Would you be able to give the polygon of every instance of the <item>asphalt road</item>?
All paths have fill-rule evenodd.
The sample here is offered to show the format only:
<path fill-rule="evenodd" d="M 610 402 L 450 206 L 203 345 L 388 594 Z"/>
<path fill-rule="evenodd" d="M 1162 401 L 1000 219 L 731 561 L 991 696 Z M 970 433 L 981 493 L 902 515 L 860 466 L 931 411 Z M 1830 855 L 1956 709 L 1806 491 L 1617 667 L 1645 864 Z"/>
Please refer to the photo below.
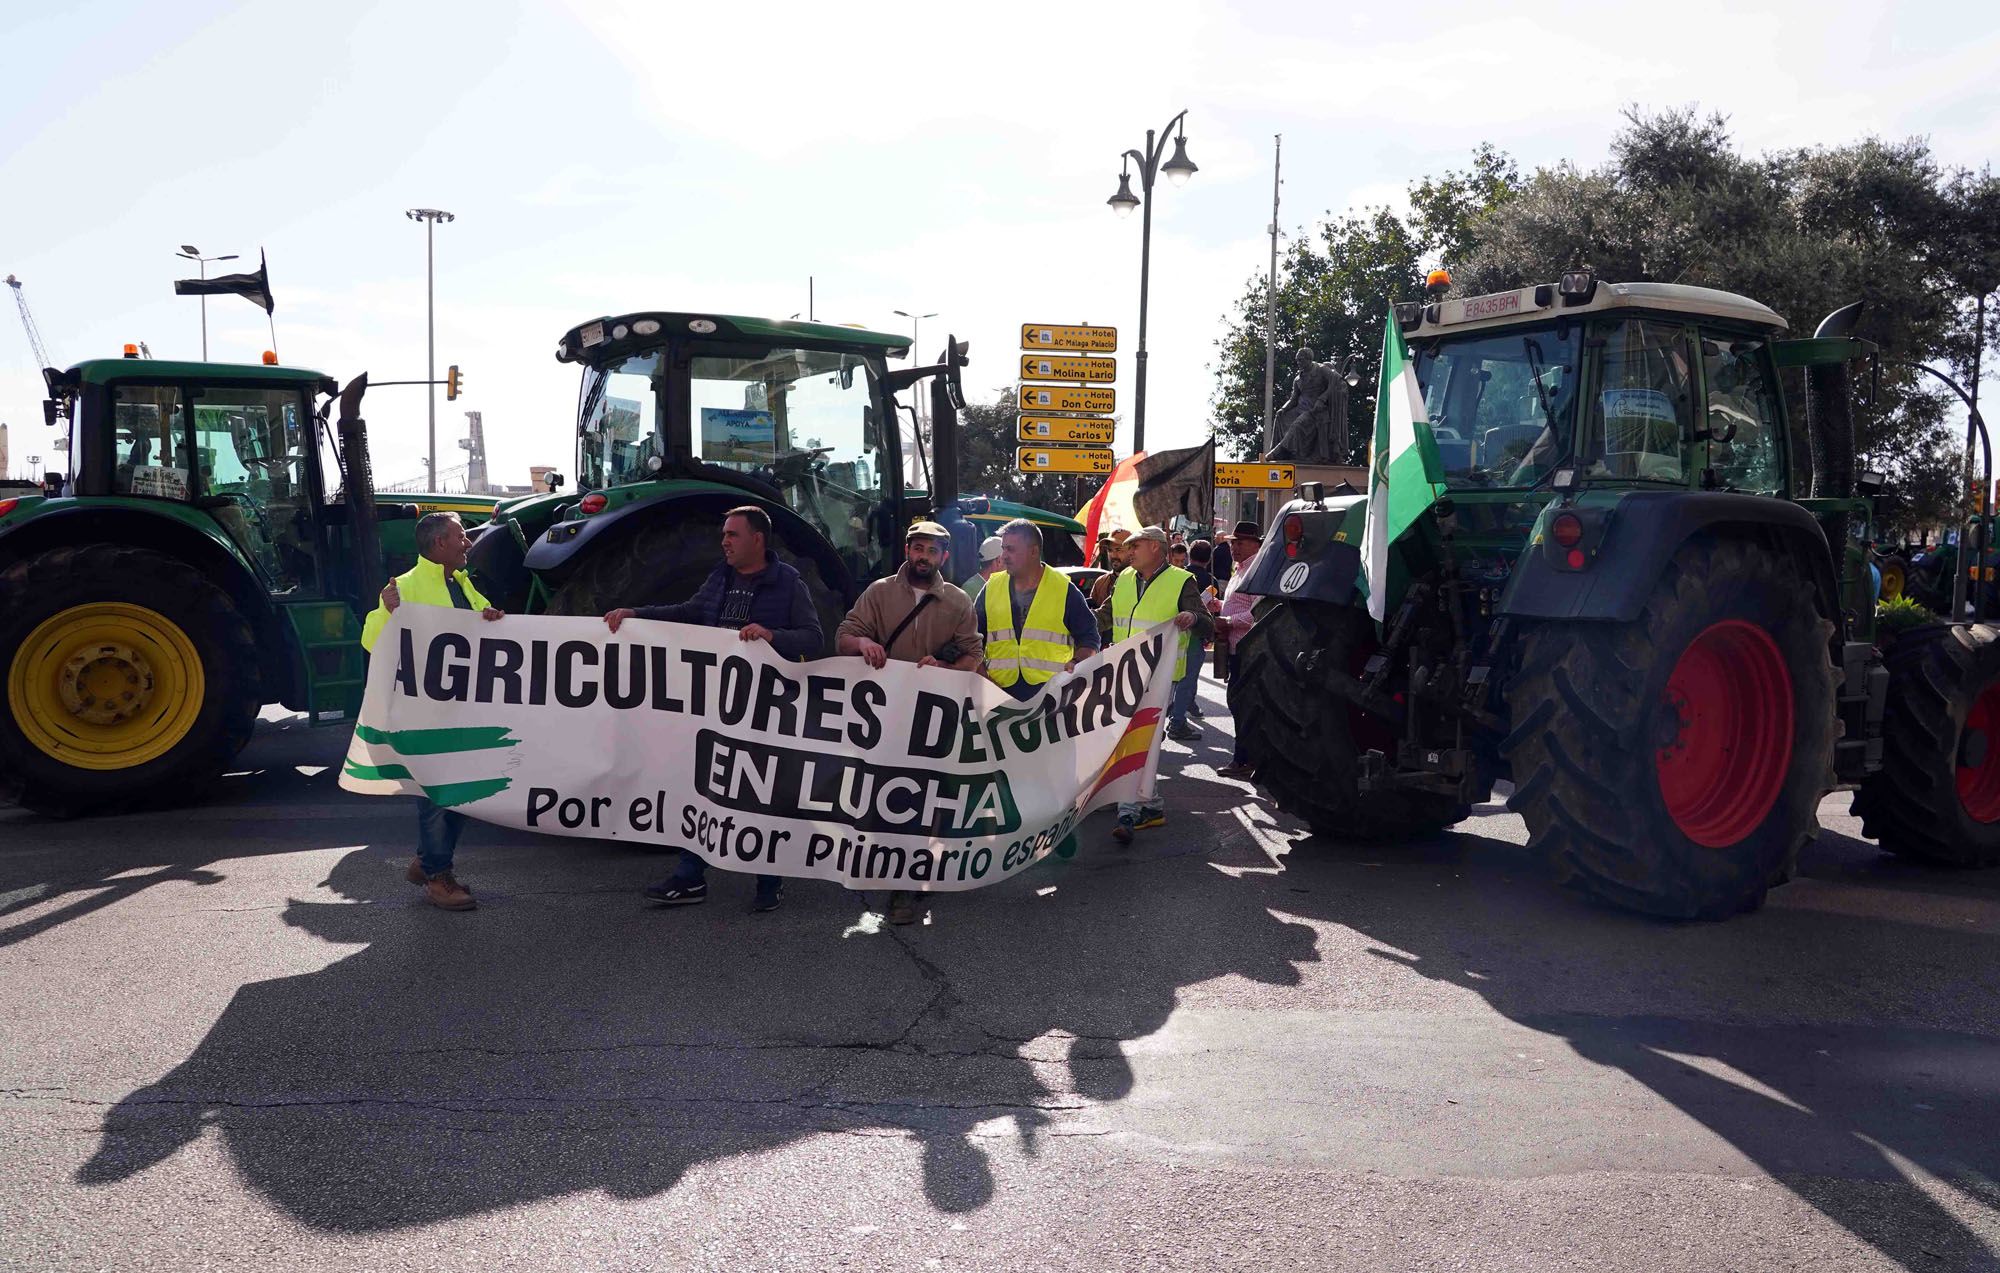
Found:
<path fill-rule="evenodd" d="M 743 1268 L 1996 1269 L 2000 1258 L 2000 876 L 1923 870 L 1877 853 L 1834 796 L 1802 872 L 1762 912 L 1719 925 L 1663 925 L 1599 908 L 1554 889 L 1524 852 L 1519 821 L 1490 806 L 1452 835 L 1410 848 L 1348 848 L 1307 838 L 1243 785 L 1215 778 L 1231 729 L 1211 684 L 1208 742 L 1166 751 L 1170 825 L 1119 851 L 1094 819 L 1078 857 L 939 904 L 922 927 L 884 929 L 853 893 L 798 880 L 777 914 L 750 915 L 748 877 L 718 874 L 705 907 L 653 910 L 637 894 L 671 859 L 622 846 L 474 828 L 459 855 L 482 909 L 462 916 L 426 908 L 400 876 L 412 843 L 408 803 L 348 796 L 333 785 L 342 737 L 268 721 L 221 793 L 199 808 L 63 824 L 0 809 L 0 1265 L 37 1269 Z"/>

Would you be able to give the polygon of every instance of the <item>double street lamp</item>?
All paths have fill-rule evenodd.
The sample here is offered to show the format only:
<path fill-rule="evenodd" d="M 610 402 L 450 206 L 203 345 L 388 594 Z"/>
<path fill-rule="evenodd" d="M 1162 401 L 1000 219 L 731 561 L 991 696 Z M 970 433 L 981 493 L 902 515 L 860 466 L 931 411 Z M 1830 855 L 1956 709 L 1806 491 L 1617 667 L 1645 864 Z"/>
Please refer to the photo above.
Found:
<path fill-rule="evenodd" d="M 1119 190 L 1106 202 L 1120 217 L 1127 216 L 1135 209 L 1143 208 L 1142 250 L 1138 338 L 1135 365 L 1134 453 L 1145 450 L 1147 359 L 1146 339 L 1150 257 L 1151 199 L 1157 174 L 1164 172 L 1170 183 L 1179 188 L 1199 169 L 1186 155 L 1183 125 L 1186 110 L 1182 110 L 1157 132 L 1148 129 L 1144 151 L 1129 148 L 1122 158 Z M 1131 163 L 1138 163 L 1142 196 L 1134 196 L 1130 185 Z M 1173 134 L 1174 153 L 1163 165 L 1160 160 L 1169 133 Z"/>
<path fill-rule="evenodd" d="M 213 256 L 203 256 L 195 246 L 183 244 L 175 255 L 198 262 L 199 278 L 206 279 L 205 267 L 208 262 L 238 259 L 237 254 L 228 254 Z M 206 294 L 200 297 L 201 314 L 202 358 L 204 362 L 208 360 L 208 348 L 206 326 Z"/>
<path fill-rule="evenodd" d="M 408 219 L 426 223 L 427 269 L 427 361 L 426 378 L 428 382 L 428 448 L 427 452 L 428 482 L 431 492 L 437 493 L 436 422 L 435 400 L 436 394 L 434 302 L 434 230 L 436 223 L 455 221 L 454 213 L 430 208 L 416 208 L 405 211 Z"/>

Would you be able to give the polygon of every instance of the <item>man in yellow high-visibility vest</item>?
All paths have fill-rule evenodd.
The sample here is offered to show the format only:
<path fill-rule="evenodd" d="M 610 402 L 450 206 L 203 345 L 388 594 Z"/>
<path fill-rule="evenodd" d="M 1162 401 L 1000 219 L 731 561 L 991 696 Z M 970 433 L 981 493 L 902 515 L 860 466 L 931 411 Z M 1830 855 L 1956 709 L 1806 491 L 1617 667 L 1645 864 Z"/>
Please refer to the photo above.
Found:
<path fill-rule="evenodd" d="M 1172 621 L 1181 632 L 1173 674 L 1177 682 L 1185 672 L 1189 646 L 1205 640 L 1213 626 L 1192 573 L 1168 564 L 1169 537 L 1162 528 L 1149 525 L 1129 540 L 1131 568 L 1118 575 L 1107 608 L 1113 644 L 1162 622 Z M 1131 843 L 1136 829 L 1156 828 L 1165 825 L 1164 798 L 1156 794 L 1145 802 L 1120 802 L 1113 838 L 1120 845 Z"/>
<path fill-rule="evenodd" d="M 394 611 L 402 604 L 433 605 L 478 611 L 489 622 L 505 617 L 475 587 L 466 567 L 470 541 L 456 512 L 433 512 L 420 518 L 413 529 L 419 559 L 413 568 L 392 580 L 382 589 L 377 607 L 365 619 L 360 642 L 370 654 Z M 418 796 L 418 852 L 406 869 L 409 882 L 423 887 L 429 903 L 450 911 L 474 910 L 476 903 L 469 889 L 456 881 L 453 866 L 465 815 L 435 803 L 427 796 Z"/>
<path fill-rule="evenodd" d="M 1099 628 L 1083 595 L 1064 574 L 1043 564 L 1043 542 L 1039 528 L 1023 518 L 1005 524 L 1000 533 L 1003 574 L 994 577 L 985 589 L 979 610 L 979 628 L 985 643 L 986 675 L 1018 700 L 1034 698 L 1044 683 L 1094 654 L 1100 646 Z"/>
<path fill-rule="evenodd" d="M 1042 531 L 1029 520 L 1017 519 L 1004 525 L 999 534 L 1001 572 L 991 577 L 978 604 L 978 619 L 986 656 L 985 674 L 1018 701 L 1035 698 L 1050 680 L 1095 654 L 1102 644 L 1098 624 L 1086 598 L 1065 574 L 1044 564 Z M 1053 852 L 1066 859 L 1077 851 L 1073 830 Z"/>

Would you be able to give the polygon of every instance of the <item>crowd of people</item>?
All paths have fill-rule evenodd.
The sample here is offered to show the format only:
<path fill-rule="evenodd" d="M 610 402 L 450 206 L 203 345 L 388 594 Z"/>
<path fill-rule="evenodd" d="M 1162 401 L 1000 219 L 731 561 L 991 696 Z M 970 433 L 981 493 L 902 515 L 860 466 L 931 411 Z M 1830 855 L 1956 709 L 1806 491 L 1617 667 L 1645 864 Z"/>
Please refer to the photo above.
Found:
<path fill-rule="evenodd" d="M 1201 738 L 1197 683 L 1211 637 L 1220 654 L 1249 626 L 1249 597 L 1236 594 L 1240 565 L 1256 554 L 1262 534 L 1255 522 L 1238 523 L 1224 559 L 1206 540 L 1188 543 L 1158 527 L 1114 532 L 1100 540 L 1101 573 L 1088 598 L 1064 572 L 1045 564 L 1043 533 L 1033 522 L 1020 518 L 980 544 L 978 573 L 962 588 L 949 581 L 950 533 L 933 520 L 913 523 L 904 537 L 904 561 L 896 572 L 869 584 L 835 630 L 834 649 L 879 670 L 892 661 L 981 673 L 1017 700 L 1033 699 L 1045 683 L 1103 648 L 1165 621 L 1179 630 L 1166 734 L 1183 742 Z M 784 659 L 813 659 L 826 644 L 818 612 L 802 576 L 772 550 L 772 524 L 764 508 L 747 504 L 727 511 L 721 529 L 721 560 L 691 597 L 675 604 L 612 608 L 602 619 L 613 633 L 628 619 L 659 620 L 735 630 L 742 641 L 764 641 Z M 478 610 L 487 621 L 504 617 L 477 589 L 465 566 L 470 540 L 455 513 L 431 513 L 415 526 L 419 559 L 412 569 L 388 583 L 364 625 L 362 645 L 371 651 L 390 614 L 405 602 Z M 475 909 L 476 898 L 455 876 L 453 859 L 466 816 L 418 796 L 418 849 L 406 872 L 434 906 L 454 911 Z M 645 888 L 645 897 L 664 906 L 692 906 L 708 899 L 707 864 L 699 854 L 684 849 L 671 875 Z M 1164 798 L 1157 795 L 1143 802 L 1120 803 L 1110 837 L 1120 845 L 1132 844 L 1137 832 L 1166 825 Z M 915 923 L 923 911 L 920 894 L 895 890 L 888 898 L 884 915 L 893 924 Z M 780 906 L 786 881 L 778 875 L 758 875 L 751 909 L 765 913 Z M 1055 852 L 1066 857 L 1077 851 L 1074 833 Z M 1227 773 L 1244 774 L 1240 751 Z"/>

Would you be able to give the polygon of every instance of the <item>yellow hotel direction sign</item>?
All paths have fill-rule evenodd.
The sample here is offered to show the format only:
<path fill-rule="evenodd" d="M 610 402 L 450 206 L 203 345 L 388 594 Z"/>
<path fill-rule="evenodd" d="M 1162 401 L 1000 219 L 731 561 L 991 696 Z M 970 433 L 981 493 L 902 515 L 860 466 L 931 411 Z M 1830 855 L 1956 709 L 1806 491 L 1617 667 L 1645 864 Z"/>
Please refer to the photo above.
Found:
<path fill-rule="evenodd" d="M 1063 446 L 1037 447 L 1017 447 L 1017 470 L 1028 473 L 1102 475 L 1111 473 L 1115 466 L 1114 454 L 1108 448 Z"/>
<path fill-rule="evenodd" d="M 1106 416 L 1116 410 L 1116 388 L 1111 386 L 1056 386 L 1022 385 L 1017 392 L 1017 402 L 1022 412 L 1083 413 Z"/>
<path fill-rule="evenodd" d="M 1288 489 L 1296 485 L 1294 465 L 1287 464 L 1236 463 L 1217 463 L 1214 467 L 1214 486 L 1219 489 Z"/>
<path fill-rule="evenodd" d="M 1020 361 L 1020 379 L 1027 381 L 1081 381 L 1106 383 L 1116 380 L 1116 359 L 1074 356 L 1023 354 Z"/>
<path fill-rule="evenodd" d="M 1021 331 L 1021 348 L 1028 350 L 1071 350 L 1094 353 L 1112 353 L 1117 351 L 1117 328 L 1073 325 L 1024 324 Z"/>
<path fill-rule="evenodd" d="M 1113 444 L 1116 424 L 1113 420 L 1082 417 L 1040 417 L 1023 414 L 1019 419 L 1019 438 L 1026 442 L 1089 444 L 1108 446 Z"/>

